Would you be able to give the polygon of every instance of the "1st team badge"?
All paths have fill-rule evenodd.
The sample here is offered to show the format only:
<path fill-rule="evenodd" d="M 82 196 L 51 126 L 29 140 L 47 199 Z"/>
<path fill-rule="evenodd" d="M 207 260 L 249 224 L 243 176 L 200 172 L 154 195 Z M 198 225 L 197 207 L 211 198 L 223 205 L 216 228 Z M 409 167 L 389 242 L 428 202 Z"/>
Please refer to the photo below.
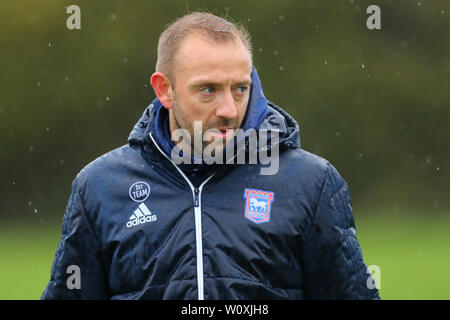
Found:
<path fill-rule="evenodd" d="M 136 202 L 142 202 L 146 200 L 150 194 L 150 187 L 148 183 L 140 181 L 140 182 L 133 183 L 129 189 L 129 195 L 132 200 Z"/>
<path fill-rule="evenodd" d="M 274 192 L 260 190 L 254 189 L 245 189 L 244 194 L 244 198 L 246 199 L 245 208 L 245 217 L 250 220 L 257 224 L 261 223 L 270 222 L 271 204 L 274 199 Z"/>

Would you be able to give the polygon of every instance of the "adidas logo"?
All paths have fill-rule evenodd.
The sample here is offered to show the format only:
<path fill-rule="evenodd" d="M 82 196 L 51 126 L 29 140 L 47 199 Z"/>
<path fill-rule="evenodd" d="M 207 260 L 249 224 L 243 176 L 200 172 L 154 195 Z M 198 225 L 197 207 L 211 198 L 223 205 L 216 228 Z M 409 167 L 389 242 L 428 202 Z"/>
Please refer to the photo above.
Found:
<path fill-rule="evenodd" d="M 149 222 L 152 222 L 157 220 L 157 216 L 152 214 L 148 208 L 144 203 L 141 203 L 138 207 L 130 217 L 126 225 L 128 229 L 129 228 L 130 228 L 137 225 Z"/>

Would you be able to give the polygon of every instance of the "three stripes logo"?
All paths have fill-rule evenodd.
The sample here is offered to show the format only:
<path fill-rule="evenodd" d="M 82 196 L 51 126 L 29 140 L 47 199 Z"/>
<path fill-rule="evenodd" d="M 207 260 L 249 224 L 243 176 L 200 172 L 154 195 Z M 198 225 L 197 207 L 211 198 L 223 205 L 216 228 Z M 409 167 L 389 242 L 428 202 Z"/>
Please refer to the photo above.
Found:
<path fill-rule="evenodd" d="M 157 220 L 157 216 L 152 214 L 148 208 L 144 203 L 141 203 L 130 217 L 129 220 L 126 225 L 127 227 L 128 228 L 149 222 L 152 222 Z"/>

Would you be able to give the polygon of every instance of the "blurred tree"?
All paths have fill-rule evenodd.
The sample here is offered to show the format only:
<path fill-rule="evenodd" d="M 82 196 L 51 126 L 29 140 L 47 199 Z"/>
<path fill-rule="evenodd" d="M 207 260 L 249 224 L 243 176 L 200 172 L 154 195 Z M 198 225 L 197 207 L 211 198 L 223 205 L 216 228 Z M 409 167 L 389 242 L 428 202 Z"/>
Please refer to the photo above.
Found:
<path fill-rule="evenodd" d="M 69 195 L 71 181 L 82 167 L 100 155 L 125 143 L 129 132 L 145 108 L 155 96 L 148 80 L 154 70 L 158 37 L 166 25 L 187 11 L 206 10 L 245 24 L 253 38 L 254 62 L 259 71 L 267 98 L 286 109 L 300 124 L 303 148 L 331 160 L 349 183 L 355 206 L 418 206 L 435 209 L 450 205 L 450 153 L 448 145 L 450 134 L 450 72 L 449 23 L 450 3 L 446 1 L 276 1 L 189 1 L 112 1 L 106 2 L 77 1 L 82 17 L 80 30 L 68 30 L 66 9 L 73 1 L 48 0 L 35 2 L 9 0 L 0 2 L 0 124 L 1 190 L 0 215 L 6 218 L 50 221 L 54 216 L 61 217 Z M 381 7 L 382 30 L 368 30 L 366 9 L 371 3 Z"/>

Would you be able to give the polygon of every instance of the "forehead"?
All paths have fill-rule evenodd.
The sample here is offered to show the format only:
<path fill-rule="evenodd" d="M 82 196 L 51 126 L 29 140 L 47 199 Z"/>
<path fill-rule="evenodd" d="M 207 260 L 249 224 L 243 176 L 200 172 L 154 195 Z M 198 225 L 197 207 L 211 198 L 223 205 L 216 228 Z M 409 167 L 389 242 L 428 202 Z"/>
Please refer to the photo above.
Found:
<path fill-rule="evenodd" d="M 193 33 L 186 36 L 181 42 L 178 48 L 174 61 L 174 74 L 176 78 L 188 82 L 200 80 L 219 82 L 242 81 L 250 79 L 250 75 L 252 66 L 251 56 L 248 50 L 239 38 L 221 43 L 205 38 L 207 36 L 197 33 Z"/>

